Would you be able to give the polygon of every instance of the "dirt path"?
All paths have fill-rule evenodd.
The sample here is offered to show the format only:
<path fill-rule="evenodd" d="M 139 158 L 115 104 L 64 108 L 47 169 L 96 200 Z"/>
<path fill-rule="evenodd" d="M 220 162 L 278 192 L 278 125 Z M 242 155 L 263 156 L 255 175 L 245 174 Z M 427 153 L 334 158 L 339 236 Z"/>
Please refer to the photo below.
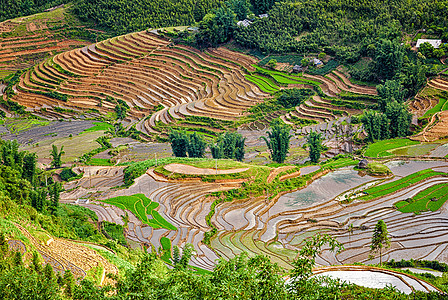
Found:
<path fill-rule="evenodd" d="M 290 169 L 295 168 L 295 166 L 281 166 L 283 167 L 279 167 L 271 171 L 267 179 L 267 183 L 271 183 L 277 176 L 278 175 L 282 172 L 286 171 Z"/>
<path fill-rule="evenodd" d="M 214 175 L 231 174 L 243 172 L 247 171 L 249 168 L 230 169 L 226 170 L 207 168 L 198 168 L 193 166 L 173 163 L 165 166 L 164 167 L 166 170 L 175 173 L 177 173 L 189 175 Z"/>
<path fill-rule="evenodd" d="M 431 120 L 424 130 L 418 135 L 411 138 L 414 140 L 426 142 L 431 142 L 448 136 L 448 111 L 443 111 L 437 113 L 432 116 Z"/>

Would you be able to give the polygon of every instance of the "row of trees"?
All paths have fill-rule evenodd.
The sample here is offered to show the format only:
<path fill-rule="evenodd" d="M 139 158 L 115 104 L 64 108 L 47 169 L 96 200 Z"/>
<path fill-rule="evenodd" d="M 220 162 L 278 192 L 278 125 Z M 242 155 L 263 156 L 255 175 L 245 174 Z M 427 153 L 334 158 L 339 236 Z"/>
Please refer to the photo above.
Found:
<path fill-rule="evenodd" d="M 284 163 L 290 148 L 291 128 L 277 119 L 272 122 L 270 129 L 267 133 L 267 137 L 260 137 L 265 141 L 273 161 L 279 163 Z M 189 135 L 181 131 L 172 131 L 169 135 L 170 142 L 173 153 L 175 157 L 187 157 L 200 158 L 204 157 L 207 145 L 202 136 L 195 133 Z M 240 134 L 236 132 L 226 132 L 219 136 L 217 142 L 209 145 L 213 159 L 234 159 L 241 162 L 244 159 L 245 151 L 244 147 L 246 139 Z M 316 163 L 320 160 L 320 155 L 323 149 L 322 142 L 322 135 L 315 132 L 311 132 L 307 139 L 310 152 L 310 158 L 312 162 Z"/>
<path fill-rule="evenodd" d="M 173 131 L 169 135 L 170 143 L 174 156 L 179 157 L 188 157 L 187 156 L 194 158 L 200 158 L 204 157 L 207 144 L 202 136 L 196 133 L 188 134 L 182 131 Z M 218 159 L 226 158 L 227 159 L 235 159 L 239 161 L 243 161 L 245 152 L 244 147 L 245 139 L 242 135 L 235 132 L 225 132 L 224 134 L 220 135 L 216 143 L 209 145 L 213 158 Z"/>
<path fill-rule="evenodd" d="M 169 135 L 171 146 L 173 153 L 176 157 L 186 157 L 188 156 L 194 158 L 202 158 L 205 154 L 205 150 L 207 145 L 203 137 L 199 135 L 195 132 L 195 133 L 189 135 L 184 132 L 180 131 L 172 131 Z"/>
<path fill-rule="evenodd" d="M 34 254 L 31 264 L 26 267 L 19 252 L 8 252 L 8 245 L 3 235 L 0 235 L 0 293 L 5 300 L 16 299 L 60 299 L 95 300 L 144 299 L 177 299 L 181 300 L 200 299 L 268 299 L 284 300 L 301 299 L 344 299 L 348 296 L 353 300 L 370 298 L 379 300 L 394 299 L 409 299 L 409 296 L 392 289 L 372 289 L 348 284 L 326 277 L 312 277 L 312 270 L 315 265 L 316 258 L 322 248 L 326 247 L 335 252 L 339 252 L 344 249 L 341 244 L 328 235 L 317 234 L 306 240 L 293 264 L 293 269 L 288 272 L 273 263 L 265 256 L 248 257 L 245 253 L 229 260 L 221 259 L 212 272 L 204 274 L 196 272 L 188 267 L 192 247 L 184 247 L 182 256 L 178 255 L 173 259 L 174 267 L 170 269 L 154 254 L 145 254 L 135 268 L 131 269 L 122 277 L 115 278 L 116 284 L 103 287 L 96 286 L 87 279 L 77 283 L 70 271 L 66 271 L 63 276 L 53 272 L 50 264 L 42 265 L 37 254 Z M 416 299 L 443 299 L 443 295 L 418 293 L 411 295 Z M 284 278 L 287 274 L 289 279 L 287 285 Z"/>
<path fill-rule="evenodd" d="M 197 1 L 191 0 L 119 0 L 75 0 L 74 11 L 76 15 L 85 21 L 93 20 L 97 26 L 122 34 L 129 32 L 144 30 L 148 28 L 157 28 L 171 26 L 192 25 L 195 21 L 199 21 L 214 8 L 216 8 L 224 1 L 202 0 Z"/>

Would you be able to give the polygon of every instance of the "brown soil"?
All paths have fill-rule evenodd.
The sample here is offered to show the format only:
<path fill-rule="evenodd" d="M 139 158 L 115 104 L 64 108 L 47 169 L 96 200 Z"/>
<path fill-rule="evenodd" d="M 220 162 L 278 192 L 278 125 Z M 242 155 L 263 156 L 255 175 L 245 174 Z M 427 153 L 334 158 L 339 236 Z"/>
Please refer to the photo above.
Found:
<path fill-rule="evenodd" d="M 419 141 L 427 142 L 431 142 L 443 138 L 448 137 L 448 111 L 444 111 L 438 113 L 433 116 L 430 122 L 427 126 L 421 133 L 416 136 L 412 137 L 411 139 Z"/>

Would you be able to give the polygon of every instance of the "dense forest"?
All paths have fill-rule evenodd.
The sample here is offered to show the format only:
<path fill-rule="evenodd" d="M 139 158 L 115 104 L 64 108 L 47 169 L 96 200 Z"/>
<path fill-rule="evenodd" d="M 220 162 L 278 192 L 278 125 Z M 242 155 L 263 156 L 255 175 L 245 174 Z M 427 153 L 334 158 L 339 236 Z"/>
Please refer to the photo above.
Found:
<path fill-rule="evenodd" d="M 219 6 L 222 1 L 204 0 L 195 1 L 191 0 L 182 0 L 178 1 L 168 0 L 77 0 L 75 3 L 74 12 L 83 20 L 93 20 L 99 27 L 115 31 L 117 33 L 123 33 L 147 29 L 148 28 L 157 28 L 169 26 L 192 25 L 195 21 L 199 21 L 204 17 L 206 13 Z"/>
<path fill-rule="evenodd" d="M 46 9 L 68 2 L 63 0 L 0 0 L 0 22 L 9 19 L 17 17 L 29 15 L 41 12 Z"/>

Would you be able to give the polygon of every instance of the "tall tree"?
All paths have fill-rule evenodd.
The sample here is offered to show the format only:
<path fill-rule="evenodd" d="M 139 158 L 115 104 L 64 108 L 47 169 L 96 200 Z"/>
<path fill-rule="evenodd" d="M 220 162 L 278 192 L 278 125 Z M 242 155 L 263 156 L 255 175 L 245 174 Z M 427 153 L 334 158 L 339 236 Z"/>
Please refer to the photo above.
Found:
<path fill-rule="evenodd" d="M 290 140 L 292 136 L 290 133 L 290 127 L 282 123 L 277 119 L 272 123 L 270 130 L 272 130 L 267 132 L 269 138 L 261 137 L 266 143 L 270 152 L 272 160 L 278 163 L 282 163 L 284 162 L 289 151 L 290 145 Z"/>
<path fill-rule="evenodd" d="M 62 160 L 61 158 L 64 153 L 65 155 L 65 152 L 63 150 L 64 146 L 61 146 L 60 150 L 58 152 L 58 149 L 56 145 L 52 145 L 52 150 L 50 154 L 50 155 L 52 158 L 51 166 L 55 168 L 60 168 L 62 164 Z"/>
<path fill-rule="evenodd" d="M 380 256 L 380 265 L 382 265 L 382 249 L 385 248 L 389 248 L 390 246 L 390 239 L 388 235 L 388 232 L 387 227 L 384 221 L 380 219 L 377 223 L 374 230 L 373 234 L 370 249 L 371 247 L 371 252 L 378 252 L 379 250 Z"/>
<path fill-rule="evenodd" d="M 385 112 L 386 105 L 389 103 L 396 101 L 400 103 L 401 103 L 405 100 L 404 99 L 406 92 L 403 88 L 399 80 L 387 80 L 385 83 L 376 87 L 378 92 L 380 109 L 383 112 Z"/>
<path fill-rule="evenodd" d="M 24 179 L 27 179 L 32 185 L 34 182 L 34 178 L 36 173 L 36 169 L 37 157 L 35 153 L 26 153 L 23 159 L 23 171 L 22 175 Z"/>
<path fill-rule="evenodd" d="M 205 153 L 206 143 L 203 138 L 195 132 L 189 136 L 189 142 L 187 148 L 188 153 L 189 157 L 196 158 L 200 158 L 204 157 Z"/>
<path fill-rule="evenodd" d="M 174 130 L 170 132 L 169 137 L 172 150 L 175 157 L 187 157 L 187 149 L 189 141 L 188 142 L 188 137 L 185 132 L 178 131 L 174 131 Z"/>
<path fill-rule="evenodd" d="M 319 133 L 312 131 L 311 131 L 309 135 L 307 137 L 307 142 L 309 149 L 309 155 L 310 159 L 313 163 L 317 163 L 319 161 L 323 147 L 322 144 L 322 135 Z"/>
<path fill-rule="evenodd" d="M 236 132 L 229 132 L 227 131 L 219 137 L 217 143 L 214 145 L 210 146 L 213 158 L 218 159 L 222 158 L 235 159 L 241 162 L 244 158 L 245 152 L 244 148 L 246 139 L 240 134 Z"/>
<path fill-rule="evenodd" d="M 244 20 L 250 12 L 249 8 L 249 4 L 248 0 L 230 0 L 226 2 L 226 4 L 236 15 L 237 20 Z"/>
<path fill-rule="evenodd" d="M 368 136 L 368 140 L 372 142 L 378 140 L 386 139 L 390 137 L 389 126 L 389 120 L 385 114 L 373 111 L 368 111 L 364 113 L 364 114 L 361 120 L 364 126 L 365 131 L 366 131 Z"/>
<path fill-rule="evenodd" d="M 403 63 L 404 52 L 404 48 L 400 45 L 390 40 L 385 39 L 381 39 L 375 44 L 374 67 L 374 71 L 379 80 L 385 80 L 392 79 L 395 75 L 400 73 Z"/>
<path fill-rule="evenodd" d="M 403 137 L 408 135 L 409 129 L 412 119 L 412 114 L 408 111 L 407 106 L 403 103 L 399 103 L 396 101 L 386 104 L 386 115 L 390 122 L 389 130 L 391 137 Z"/>

